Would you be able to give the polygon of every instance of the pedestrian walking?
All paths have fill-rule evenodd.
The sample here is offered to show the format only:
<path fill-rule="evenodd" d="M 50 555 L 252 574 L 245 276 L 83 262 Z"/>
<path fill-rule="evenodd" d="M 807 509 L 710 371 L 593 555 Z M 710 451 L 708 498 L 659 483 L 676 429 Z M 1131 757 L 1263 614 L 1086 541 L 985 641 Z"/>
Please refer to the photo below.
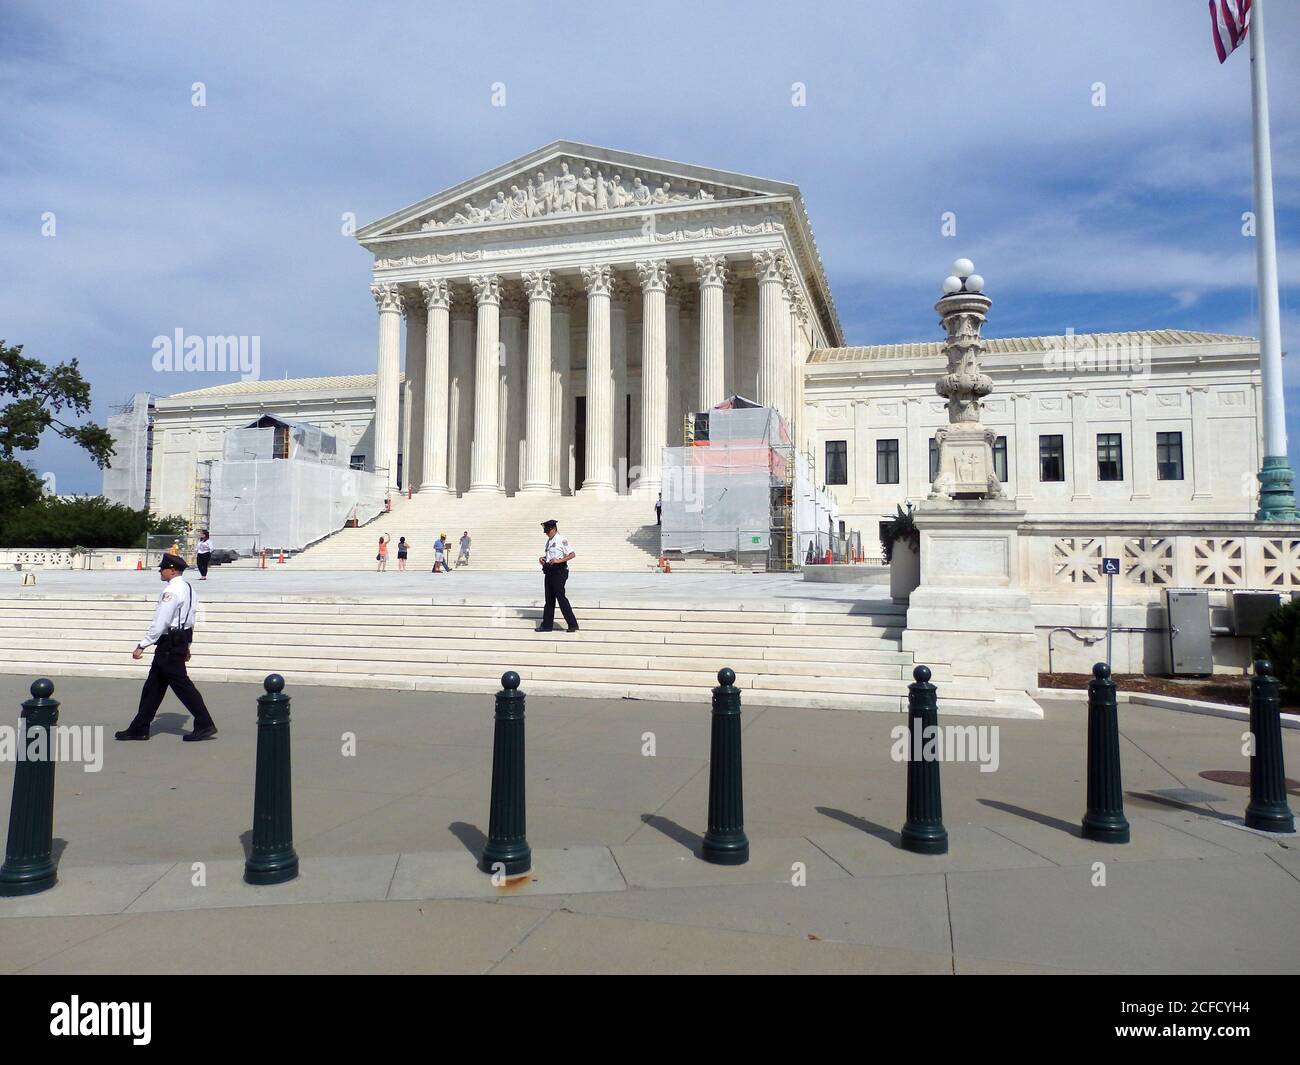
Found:
<path fill-rule="evenodd" d="M 378 543 L 378 552 L 376 556 L 377 564 L 377 572 L 385 571 L 388 557 L 388 543 L 391 538 L 389 535 L 380 535 Z"/>
<path fill-rule="evenodd" d="M 403 535 L 399 540 L 397 547 L 397 555 L 399 572 L 407 570 L 408 552 L 408 543 Z"/>
<path fill-rule="evenodd" d="M 459 552 L 456 564 L 458 566 L 468 566 L 470 558 L 471 539 L 466 529 L 459 541 Z"/>
<path fill-rule="evenodd" d="M 446 540 L 444 535 L 439 535 L 434 544 L 434 551 L 435 559 L 432 571 L 446 573 L 448 569 L 446 558 Z"/>
<path fill-rule="evenodd" d="M 206 580 L 211 558 L 212 549 L 209 532 L 206 528 L 199 531 L 199 538 L 196 548 L 196 561 L 200 576 L 200 580 Z"/>
<path fill-rule="evenodd" d="M 658 526 L 662 526 L 662 493 L 659 493 L 655 504 L 656 518 L 656 522 Z"/>
<path fill-rule="evenodd" d="M 565 593 L 568 576 L 568 562 L 576 556 L 566 537 L 560 536 L 556 520 L 549 519 L 541 524 L 548 538 L 543 554 L 539 559 L 544 575 L 545 603 L 542 622 L 534 631 L 545 632 L 554 630 L 554 618 L 557 602 L 567 624 L 567 632 L 577 632 L 579 625 Z"/>
<path fill-rule="evenodd" d="M 450 556 L 451 542 L 447 533 L 443 532 L 440 537 L 443 544 L 443 571 L 448 574 L 453 568 Z"/>
<path fill-rule="evenodd" d="M 152 622 L 145 636 L 132 651 L 132 658 L 140 661 L 147 646 L 155 647 L 150 669 L 141 693 L 137 713 L 127 729 L 114 733 L 117 740 L 148 740 L 150 726 L 169 686 L 195 720 L 193 730 L 181 738 L 185 741 L 199 741 L 217 736 L 217 729 L 200 693 L 188 675 L 186 665 L 190 658 L 196 607 L 196 597 L 191 585 L 182 576 L 187 565 L 181 557 L 165 552 L 160 563 L 160 577 L 167 585 L 160 594 Z"/>

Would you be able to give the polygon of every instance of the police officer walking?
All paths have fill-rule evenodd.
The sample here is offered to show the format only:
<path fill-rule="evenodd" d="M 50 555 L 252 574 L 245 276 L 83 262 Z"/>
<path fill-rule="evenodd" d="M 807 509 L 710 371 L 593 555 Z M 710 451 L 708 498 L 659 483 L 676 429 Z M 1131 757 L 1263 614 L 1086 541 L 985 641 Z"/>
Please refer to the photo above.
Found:
<path fill-rule="evenodd" d="M 167 583 L 160 595 L 152 622 L 145 636 L 132 652 L 133 659 L 141 660 L 145 648 L 155 644 L 155 650 L 148 676 L 142 690 L 137 714 L 127 729 L 115 733 L 116 740 L 148 740 L 150 725 L 169 686 L 194 718 L 193 730 L 181 738 L 186 741 L 207 740 L 217 735 L 217 729 L 198 690 L 188 675 L 186 667 L 190 654 L 196 605 L 196 600 L 192 587 L 181 575 L 186 567 L 185 560 L 169 552 L 163 554 L 160 566 L 160 578 Z"/>
<path fill-rule="evenodd" d="M 579 627 L 565 592 L 568 575 L 568 562 L 576 556 L 567 538 L 559 535 L 556 520 L 548 520 L 541 523 L 548 538 L 543 555 L 539 559 L 544 574 L 545 602 L 542 623 L 534 630 L 540 632 L 554 631 L 554 618 L 557 601 L 568 627 L 560 631 L 577 632 Z"/>

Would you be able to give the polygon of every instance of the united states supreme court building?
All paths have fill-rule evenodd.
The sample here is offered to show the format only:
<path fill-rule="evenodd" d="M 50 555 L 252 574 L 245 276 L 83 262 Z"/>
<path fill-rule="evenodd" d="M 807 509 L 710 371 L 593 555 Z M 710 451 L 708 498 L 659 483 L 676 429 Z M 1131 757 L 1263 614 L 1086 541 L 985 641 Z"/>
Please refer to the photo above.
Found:
<path fill-rule="evenodd" d="M 268 416 L 315 427 L 337 442 L 322 450 L 380 485 L 379 495 L 424 497 L 455 525 L 457 509 L 516 497 L 601 500 L 607 514 L 635 505 L 641 521 L 663 486 L 663 450 L 690 442 L 692 416 L 736 396 L 774 409 L 835 505 L 838 531 L 859 530 L 868 543 L 899 502 L 924 499 L 937 470 L 936 430 L 947 424 L 946 403 L 934 390 L 944 362 L 940 328 L 907 344 L 847 345 L 798 185 L 560 140 L 366 225 L 355 236 L 374 262 L 370 288 L 376 312 L 375 353 L 358 353 L 354 375 L 225 383 L 182 393 L 138 398 L 132 426 L 149 426 L 142 473 L 113 481 L 118 499 L 207 524 L 213 503 L 212 467 L 232 459 L 226 437 Z M 982 367 L 995 383 L 982 419 L 995 436 L 992 459 L 1005 496 L 1033 518 L 1251 517 L 1262 450 L 1259 343 L 1247 337 L 1176 330 L 987 340 Z M 997 337 L 996 278 L 988 279 L 995 301 L 988 332 Z"/>

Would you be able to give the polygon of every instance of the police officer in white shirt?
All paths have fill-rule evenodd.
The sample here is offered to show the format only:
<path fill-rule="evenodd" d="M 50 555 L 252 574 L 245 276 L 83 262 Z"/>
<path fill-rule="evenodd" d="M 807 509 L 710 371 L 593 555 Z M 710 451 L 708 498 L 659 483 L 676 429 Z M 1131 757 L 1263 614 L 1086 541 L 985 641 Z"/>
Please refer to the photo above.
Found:
<path fill-rule="evenodd" d="M 131 655 L 135 660 L 142 659 L 145 647 L 156 646 L 149 673 L 142 690 L 137 714 L 127 729 L 115 733 L 116 740 L 148 740 L 150 725 L 169 686 L 194 718 L 194 729 L 182 737 L 185 741 L 207 740 L 217 735 L 217 729 L 197 688 L 188 676 L 186 663 L 190 657 L 196 602 L 192 587 L 181 575 L 187 566 L 183 559 L 169 552 L 163 554 L 160 566 L 160 578 L 167 583 L 160 595 L 150 628 Z"/>
<path fill-rule="evenodd" d="M 542 621 L 535 631 L 541 632 L 554 631 L 554 618 L 557 601 L 568 627 L 560 631 L 574 632 L 580 629 L 565 593 L 568 574 L 568 562 L 576 556 L 567 538 L 559 535 L 556 520 L 548 520 L 541 523 L 548 537 L 544 553 L 539 559 L 544 573 L 545 603 Z"/>

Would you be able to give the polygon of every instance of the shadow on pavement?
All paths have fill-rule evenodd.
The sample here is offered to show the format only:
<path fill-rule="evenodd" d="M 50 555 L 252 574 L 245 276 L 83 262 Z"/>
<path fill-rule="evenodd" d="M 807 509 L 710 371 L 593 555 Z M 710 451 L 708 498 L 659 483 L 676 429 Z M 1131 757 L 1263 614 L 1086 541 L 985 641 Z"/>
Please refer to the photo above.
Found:
<path fill-rule="evenodd" d="M 1001 811 L 1012 814 L 1061 831 L 1077 838 L 1082 838 L 1082 829 L 1080 824 L 1067 821 L 1011 804 L 995 800 L 981 798 L 977 800 L 982 804 Z"/>

